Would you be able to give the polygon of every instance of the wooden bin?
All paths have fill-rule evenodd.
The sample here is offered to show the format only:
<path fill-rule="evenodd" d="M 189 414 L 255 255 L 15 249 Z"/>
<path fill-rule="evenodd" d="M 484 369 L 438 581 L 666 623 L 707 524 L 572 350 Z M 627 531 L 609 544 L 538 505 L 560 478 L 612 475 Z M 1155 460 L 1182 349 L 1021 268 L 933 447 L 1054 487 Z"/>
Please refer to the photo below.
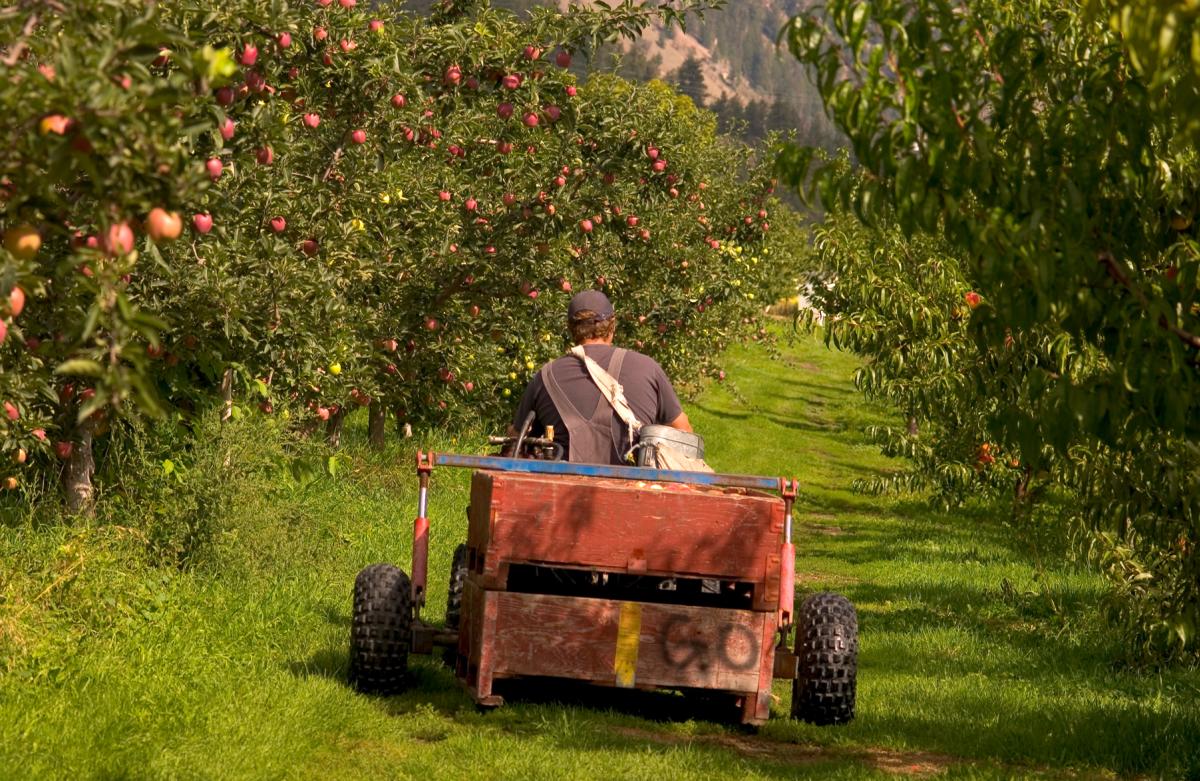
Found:
<path fill-rule="evenodd" d="M 753 491 L 610 479 L 477 471 L 473 477 L 468 538 L 468 566 L 456 670 L 479 704 L 500 704 L 492 686 L 497 679 L 536 676 L 560 677 L 620 687 L 712 689 L 738 695 L 745 723 L 763 723 L 768 719 L 779 611 L 784 504 L 781 499 Z M 509 572 L 518 564 L 585 572 L 736 582 L 752 591 L 743 609 L 639 601 L 520 592 L 509 589 Z"/>

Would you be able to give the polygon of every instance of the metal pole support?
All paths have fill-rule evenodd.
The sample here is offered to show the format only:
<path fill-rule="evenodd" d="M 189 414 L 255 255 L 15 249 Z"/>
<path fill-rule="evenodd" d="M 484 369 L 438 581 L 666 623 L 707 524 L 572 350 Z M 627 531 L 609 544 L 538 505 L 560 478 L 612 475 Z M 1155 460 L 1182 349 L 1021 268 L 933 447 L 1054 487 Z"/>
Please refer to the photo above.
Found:
<path fill-rule="evenodd" d="M 429 532 L 429 521 L 427 517 L 429 481 L 433 467 L 433 453 L 428 454 L 418 451 L 416 458 L 419 481 L 418 512 L 414 524 L 411 585 L 412 589 L 411 594 L 415 615 L 419 615 L 420 609 L 424 606 L 427 583 Z"/>
<path fill-rule="evenodd" d="M 784 502 L 785 525 L 784 530 L 784 541 L 781 551 L 780 610 L 780 629 L 784 636 L 792 625 L 794 616 L 795 584 L 795 548 L 792 541 L 793 523 L 792 512 L 799 485 L 795 479 L 780 479 L 780 492 Z"/>

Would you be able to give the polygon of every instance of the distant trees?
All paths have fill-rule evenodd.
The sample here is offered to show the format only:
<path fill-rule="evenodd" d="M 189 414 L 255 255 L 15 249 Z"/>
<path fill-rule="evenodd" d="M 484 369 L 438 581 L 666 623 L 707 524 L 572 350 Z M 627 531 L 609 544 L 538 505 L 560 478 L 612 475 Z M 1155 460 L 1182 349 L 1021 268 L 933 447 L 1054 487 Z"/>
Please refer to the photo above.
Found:
<path fill-rule="evenodd" d="M 697 106 L 704 106 L 706 101 L 707 90 L 700 60 L 692 54 L 681 64 L 671 76 L 670 81 L 677 88 L 679 92 L 690 97 Z"/>

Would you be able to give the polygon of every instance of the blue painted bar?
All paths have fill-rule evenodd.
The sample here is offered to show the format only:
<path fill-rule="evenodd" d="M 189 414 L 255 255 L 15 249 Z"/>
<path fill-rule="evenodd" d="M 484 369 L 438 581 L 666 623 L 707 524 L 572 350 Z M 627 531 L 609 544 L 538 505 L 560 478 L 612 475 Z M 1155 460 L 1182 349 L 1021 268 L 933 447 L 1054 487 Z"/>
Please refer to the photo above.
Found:
<path fill-rule="evenodd" d="M 545 461 L 485 456 L 432 453 L 432 462 L 436 465 L 538 474 L 612 478 L 656 482 L 669 482 L 695 485 L 749 488 L 771 491 L 781 491 L 781 480 L 777 478 L 747 475 L 721 474 L 654 469 L 642 467 L 586 464 L 555 461 Z"/>

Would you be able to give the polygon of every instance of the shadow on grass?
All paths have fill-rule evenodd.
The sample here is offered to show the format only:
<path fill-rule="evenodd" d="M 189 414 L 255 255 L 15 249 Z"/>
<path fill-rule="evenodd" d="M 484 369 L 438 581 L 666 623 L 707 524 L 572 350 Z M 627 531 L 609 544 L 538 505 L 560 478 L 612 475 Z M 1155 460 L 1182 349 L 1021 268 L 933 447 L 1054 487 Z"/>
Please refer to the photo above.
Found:
<path fill-rule="evenodd" d="M 300 678 L 307 678 L 315 676 L 324 677 L 347 685 L 348 661 L 348 649 L 344 646 L 331 646 L 319 650 L 306 659 L 287 663 L 286 668 L 293 676 Z"/>
<path fill-rule="evenodd" d="M 740 725 L 740 712 L 736 705 L 734 696 L 725 693 L 700 690 L 687 691 L 622 689 L 589 684 L 582 681 L 552 678 L 525 678 L 496 681 L 496 690 L 510 705 L 554 705 L 604 711 L 638 718 L 657 723 L 676 723 L 700 720 L 737 728 L 750 734 L 754 729 Z"/>

